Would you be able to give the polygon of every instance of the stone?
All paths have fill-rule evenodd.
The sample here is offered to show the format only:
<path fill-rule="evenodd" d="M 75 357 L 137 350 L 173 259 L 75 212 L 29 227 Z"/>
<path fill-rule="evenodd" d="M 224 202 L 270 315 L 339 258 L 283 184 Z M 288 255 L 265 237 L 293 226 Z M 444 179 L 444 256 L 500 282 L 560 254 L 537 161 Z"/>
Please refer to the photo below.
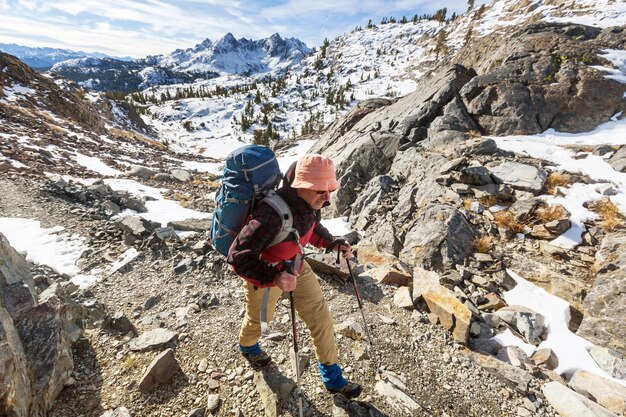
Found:
<path fill-rule="evenodd" d="M 187 417 L 205 417 L 205 409 L 203 408 L 197 408 L 195 409 L 190 411 Z M 161 174 L 157 174 L 154 179 L 158 179 L 157 177 Z"/>
<path fill-rule="evenodd" d="M 556 238 L 558 236 L 549 230 L 548 230 L 545 225 L 534 225 L 530 233 L 531 236 L 537 239 L 551 240 Z"/>
<path fill-rule="evenodd" d="M 156 173 L 156 172 L 146 167 L 135 165 L 131 165 L 128 171 L 128 175 L 131 176 L 137 177 L 145 180 L 146 179 L 152 178 Z"/>
<path fill-rule="evenodd" d="M 543 349 L 538 349 L 532 354 L 531 359 L 532 363 L 537 366 L 543 367 L 549 370 L 555 370 L 558 366 L 558 358 L 554 352 L 549 348 L 541 348 Z"/>
<path fill-rule="evenodd" d="M 189 182 L 193 178 L 192 174 L 188 171 L 183 169 L 175 168 L 177 169 L 171 169 L 170 172 L 170 176 L 175 180 L 181 182 Z"/>
<path fill-rule="evenodd" d="M 546 330 L 545 320 L 543 316 L 523 306 L 514 306 L 516 305 L 502 308 L 494 313 L 497 316 L 503 321 L 518 331 L 524 338 L 527 342 L 532 344 L 537 345 L 543 340 Z"/>
<path fill-rule="evenodd" d="M 336 263 L 337 254 L 327 253 L 317 253 L 306 257 L 306 261 L 315 273 L 321 275 L 330 275 L 338 278 L 345 282 L 349 279 L 349 274 L 346 263 L 342 261 L 338 266 Z"/>
<path fill-rule="evenodd" d="M 171 239 L 178 240 L 178 236 L 173 228 L 169 227 L 164 227 L 166 228 L 156 228 L 155 230 L 155 234 L 158 239 L 163 240 L 167 240 Z"/>
<path fill-rule="evenodd" d="M 491 174 L 496 183 L 507 184 L 516 189 L 533 193 L 534 195 L 538 195 L 542 190 L 547 177 L 547 173 L 544 169 L 539 169 L 533 166 L 516 162 L 507 161 L 490 169 Z"/>
<path fill-rule="evenodd" d="M 460 157 L 452 160 L 446 163 L 442 166 L 441 167 L 439 171 L 440 174 L 446 174 L 452 171 L 453 171 L 457 170 L 460 166 L 466 164 L 467 160 L 468 159 L 464 157 Z"/>
<path fill-rule="evenodd" d="M 609 158 L 608 162 L 616 171 L 621 172 L 626 172 L 626 146 L 621 146 L 619 150 L 618 150 Z"/>
<path fill-rule="evenodd" d="M 141 378 L 139 384 L 139 391 L 144 394 L 145 394 L 153 390 L 158 385 L 171 379 L 180 369 L 178 362 L 175 357 L 173 349 L 169 348 L 158 355 L 150 364 Z"/>
<path fill-rule="evenodd" d="M 626 231 L 616 231 L 606 234 L 602 240 L 600 248 L 596 254 L 596 262 L 593 269 L 597 271 L 595 282 L 584 300 L 584 317 L 578 330 L 577 334 L 595 344 L 615 350 L 623 356 L 626 356 L 626 273 Z"/>
<path fill-rule="evenodd" d="M 393 302 L 397 307 L 402 308 L 408 310 L 413 310 L 414 308 L 413 302 L 410 289 L 407 287 L 400 287 L 395 291 Z"/>
<path fill-rule="evenodd" d="M 334 326 L 335 333 L 337 333 L 354 340 L 362 340 L 364 332 L 362 327 L 355 319 L 351 318 L 343 322 Z"/>
<path fill-rule="evenodd" d="M 122 204 L 128 208 L 129 209 L 133 210 L 138 213 L 143 213 L 147 212 L 147 207 L 146 209 L 145 203 L 142 199 L 132 196 L 129 195 L 121 199 Z"/>
<path fill-rule="evenodd" d="M 567 231 L 571 226 L 571 221 L 567 218 L 562 218 L 564 219 L 559 219 L 548 222 L 544 225 L 547 230 L 552 233 L 558 236 Z"/>
<path fill-rule="evenodd" d="M 470 166 L 472 167 L 467 167 L 460 170 L 460 181 L 466 184 L 474 186 L 479 186 L 494 183 L 489 170 L 483 166 Z"/>
<path fill-rule="evenodd" d="M 396 409 L 406 413 L 407 411 L 412 415 L 422 407 L 414 399 L 405 392 L 406 388 L 392 383 L 393 380 L 387 376 L 386 380 L 380 380 L 375 383 L 375 391 L 384 398 L 385 398 L 386 402 Z"/>
<path fill-rule="evenodd" d="M 618 417 L 616 414 L 595 403 L 574 391 L 557 382 L 553 381 L 546 384 L 542 387 L 542 391 L 551 406 L 558 412 L 561 417 Z"/>
<path fill-rule="evenodd" d="M 489 338 L 469 338 L 469 347 L 474 351 L 488 355 L 496 355 L 498 351 L 502 348 L 502 345 L 493 339 Z"/>
<path fill-rule="evenodd" d="M 525 395 L 529 393 L 529 385 L 532 380 L 532 376 L 526 371 L 508 364 L 499 360 L 492 356 L 482 354 L 474 352 L 469 352 L 469 358 L 475 363 L 480 366 L 488 372 L 504 382 L 512 388 Z"/>
<path fill-rule="evenodd" d="M 296 388 L 296 384 L 291 380 L 282 375 L 276 366 L 270 365 L 255 373 L 253 380 L 258 393 L 264 408 L 266 417 L 279 417 L 282 405 L 289 397 L 292 391 Z"/>
<path fill-rule="evenodd" d="M 379 267 L 367 271 L 370 276 L 379 283 L 390 285 L 404 286 L 408 286 L 412 279 L 411 275 L 391 268 Z"/>
<path fill-rule="evenodd" d="M 348 417 L 352 416 L 367 417 L 386 417 L 387 415 L 383 413 L 371 404 L 365 401 L 350 400 L 340 394 L 333 395 L 333 402 L 334 404 L 332 412 L 332 417 Z"/>
<path fill-rule="evenodd" d="M 125 334 L 129 332 L 135 332 L 135 328 L 123 311 L 118 311 L 111 317 L 108 326 L 108 328 L 116 332 L 123 333 Z"/>
<path fill-rule="evenodd" d="M 502 308 L 507 306 L 506 302 L 502 299 L 495 293 L 492 292 L 485 294 L 484 299 L 487 301 L 482 304 L 478 305 L 478 309 L 482 311 L 496 311 Z"/>
<path fill-rule="evenodd" d="M 210 230 L 211 226 L 211 219 L 206 218 L 202 219 L 189 219 L 178 221 L 172 221 L 168 222 L 166 226 L 181 231 L 190 231 L 202 233 Z"/>
<path fill-rule="evenodd" d="M 569 386 L 578 393 L 587 397 L 595 401 L 595 402 L 618 415 L 626 415 L 626 387 L 621 384 L 591 373 L 581 370 L 577 370 L 569 381 Z"/>
<path fill-rule="evenodd" d="M 298 369 L 301 377 L 309 365 L 310 355 L 306 354 L 307 353 L 298 352 L 298 364 L 299 368 Z M 290 358 L 291 368 L 294 372 L 294 375 L 296 375 L 296 358 L 295 353 L 292 349 L 290 353 Z M 297 378 L 297 376 L 294 377 Z"/>
<path fill-rule="evenodd" d="M 149 221 L 140 217 L 136 216 L 131 216 L 129 215 L 115 221 L 115 224 L 123 233 L 142 238 L 148 237 L 155 229 L 154 225 Z"/>
<path fill-rule="evenodd" d="M 145 351 L 159 348 L 177 339 L 178 333 L 164 328 L 157 328 L 144 333 L 128 342 L 129 349 L 133 351 Z"/>
<path fill-rule="evenodd" d="M 472 315 L 469 309 L 463 304 L 448 290 L 444 287 L 440 286 L 437 290 L 430 290 L 423 294 L 423 298 L 428 306 L 429 310 L 438 316 L 441 324 L 445 329 L 451 331 L 455 340 L 463 344 L 467 344 Z"/>
<path fill-rule="evenodd" d="M 616 352 L 601 346 L 593 346 L 589 351 L 590 355 L 602 370 L 612 377 L 619 379 L 626 379 L 626 359 Z"/>
<path fill-rule="evenodd" d="M 126 407 L 119 407 L 113 410 L 110 410 L 101 415 L 100 417 L 131 417 L 131 415 L 129 411 Z"/>
<path fill-rule="evenodd" d="M 220 404 L 220 396 L 217 394 L 209 394 L 207 398 L 207 404 L 206 411 L 211 412 L 216 411 Z"/>
<path fill-rule="evenodd" d="M 511 365 L 515 367 L 527 370 L 531 370 L 532 366 L 531 362 L 527 355 L 519 347 L 515 346 L 506 346 L 499 350 L 496 356 L 498 359 Z"/>
<path fill-rule="evenodd" d="M 115 215 L 120 213 L 121 211 L 119 206 L 113 202 L 109 201 L 105 201 L 101 203 L 101 207 L 105 213 L 109 216 Z"/>

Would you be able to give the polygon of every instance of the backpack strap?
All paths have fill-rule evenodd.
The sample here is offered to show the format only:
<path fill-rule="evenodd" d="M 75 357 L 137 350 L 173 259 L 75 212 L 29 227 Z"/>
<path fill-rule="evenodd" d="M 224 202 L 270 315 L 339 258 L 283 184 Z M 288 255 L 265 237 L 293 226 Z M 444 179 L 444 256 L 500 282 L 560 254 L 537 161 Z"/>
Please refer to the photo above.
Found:
<path fill-rule="evenodd" d="M 298 231 L 293 226 L 293 216 L 290 208 L 282 197 L 273 190 L 267 192 L 267 197 L 260 201 L 267 204 L 275 210 L 280 217 L 282 222 L 280 231 L 272 241 L 269 246 L 275 245 L 285 240 L 292 232 L 296 238 L 296 242 L 299 244 L 300 237 Z"/>

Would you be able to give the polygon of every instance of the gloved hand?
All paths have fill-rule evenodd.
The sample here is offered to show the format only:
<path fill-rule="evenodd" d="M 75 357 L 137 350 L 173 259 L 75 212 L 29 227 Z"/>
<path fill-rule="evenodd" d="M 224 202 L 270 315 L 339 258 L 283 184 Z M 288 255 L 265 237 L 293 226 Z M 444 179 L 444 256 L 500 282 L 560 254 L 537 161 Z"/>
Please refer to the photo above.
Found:
<path fill-rule="evenodd" d="M 349 242 L 342 238 L 339 238 L 334 240 L 330 243 L 326 249 L 326 253 L 329 253 L 335 251 L 339 248 L 341 250 L 343 258 L 346 259 L 351 256 L 351 246 Z"/>

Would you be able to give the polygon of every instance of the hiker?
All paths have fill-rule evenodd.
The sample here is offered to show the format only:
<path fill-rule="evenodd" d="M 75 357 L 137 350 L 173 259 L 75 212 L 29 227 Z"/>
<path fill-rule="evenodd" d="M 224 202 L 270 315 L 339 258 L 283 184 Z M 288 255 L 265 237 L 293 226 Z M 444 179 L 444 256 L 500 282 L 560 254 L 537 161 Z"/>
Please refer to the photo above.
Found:
<path fill-rule="evenodd" d="M 274 238 L 281 230 L 282 220 L 277 212 L 268 204 L 259 203 L 252 213 L 247 223 L 238 234 L 229 250 L 228 262 L 237 274 L 244 278 L 244 288 L 246 312 L 239 334 L 239 345 L 242 353 L 254 369 L 260 369 L 271 362 L 270 356 L 260 348 L 258 341 L 262 334 L 262 326 L 271 321 L 278 300 L 284 292 L 292 291 L 296 310 L 309 329 L 314 343 L 320 372 L 326 389 L 332 393 L 340 393 L 351 399 L 361 394 L 361 386 L 345 379 L 338 363 L 337 349 L 334 338 L 333 319 L 322 293 L 317 276 L 303 258 L 302 247 L 308 243 L 316 247 L 336 250 L 340 249 L 344 258 L 351 256 L 351 246 L 342 239 L 334 240 L 332 235 L 320 222 L 321 218 L 320 209 L 329 204 L 330 193 L 341 187 L 335 177 L 334 163 L 328 158 L 314 153 L 302 156 L 288 171 L 282 187 L 276 191 L 286 202 L 293 214 L 293 227 L 298 233 L 291 233 L 283 242 L 270 246 Z M 299 234 L 299 245 L 295 238 Z"/>

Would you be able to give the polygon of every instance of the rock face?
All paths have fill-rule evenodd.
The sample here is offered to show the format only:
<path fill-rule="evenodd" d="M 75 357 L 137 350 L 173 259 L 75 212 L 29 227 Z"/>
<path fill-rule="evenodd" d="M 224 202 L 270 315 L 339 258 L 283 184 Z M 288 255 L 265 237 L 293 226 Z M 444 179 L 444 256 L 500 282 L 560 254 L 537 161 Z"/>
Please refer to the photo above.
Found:
<path fill-rule="evenodd" d="M 604 78 L 603 74 L 591 66 L 601 61 L 600 50 L 607 47 L 603 42 L 610 29 L 601 30 L 580 25 L 549 23 L 540 22 L 514 30 L 507 36 L 493 34 L 482 38 L 458 53 L 457 58 L 459 63 L 474 68 L 480 74 L 463 87 L 461 94 L 465 105 L 482 130 L 490 135 L 535 134 L 552 127 L 558 131 L 573 132 L 589 131 L 600 123 L 605 122 L 624 106 L 623 97 L 625 86 Z M 570 36 L 578 32 L 581 36 Z"/>
<path fill-rule="evenodd" d="M 599 345 L 608 347 L 619 352 L 622 356 L 626 355 L 626 307 L 626 261 L 626 232 L 615 232 L 605 236 L 599 251 L 596 255 L 596 261 L 595 268 L 597 272 L 596 279 L 593 287 L 585 299 L 584 303 L 585 315 L 577 334 Z"/>
<path fill-rule="evenodd" d="M 26 261 L 10 246 L 6 238 L 0 234 L 0 371 L 0 379 L 3 389 L 0 398 L 0 415 L 14 415 L 18 416 L 43 415 L 51 408 L 54 400 L 69 379 L 73 369 L 71 346 L 81 334 L 81 330 L 75 323 L 83 317 L 83 310 L 70 299 L 63 286 L 59 284 L 52 285 L 37 298 L 32 278 Z"/>

